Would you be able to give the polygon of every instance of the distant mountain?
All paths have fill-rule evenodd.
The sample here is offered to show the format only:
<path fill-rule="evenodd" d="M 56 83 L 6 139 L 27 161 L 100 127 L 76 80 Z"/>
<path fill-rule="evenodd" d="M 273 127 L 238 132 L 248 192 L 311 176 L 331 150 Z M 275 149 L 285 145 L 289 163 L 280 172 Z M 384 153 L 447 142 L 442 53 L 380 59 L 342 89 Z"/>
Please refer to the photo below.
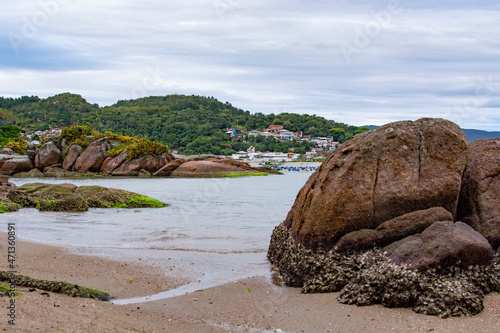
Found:
<path fill-rule="evenodd" d="M 490 132 L 482 130 L 470 129 L 462 129 L 463 133 L 466 135 L 467 139 L 469 142 L 474 141 L 478 139 L 500 138 L 500 132 L 496 131 L 494 132 Z M 364 127 L 366 127 L 370 129 L 371 130 L 378 128 L 380 126 L 372 125 L 368 125 Z"/>
<path fill-rule="evenodd" d="M 500 132 L 496 131 L 497 132 L 490 132 L 481 130 L 471 129 L 462 129 L 462 130 L 466 136 L 469 142 L 474 141 L 478 139 L 500 138 Z"/>
<path fill-rule="evenodd" d="M 223 103 L 213 97 L 176 95 L 155 96 L 119 101 L 113 105 L 105 107 L 89 103 L 79 94 L 63 93 L 47 98 L 25 96 L 18 98 L 0 97 L 0 126 L 15 125 L 28 131 L 47 130 L 51 127 L 60 127 L 72 125 L 89 125 L 101 133 L 108 131 L 118 134 L 142 138 L 163 143 L 182 154 L 228 154 L 254 147 L 259 151 L 287 152 L 292 151 L 303 154 L 310 151 L 316 144 L 307 140 L 291 142 L 277 140 L 273 137 L 266 138 L 262 136 L 245 138 L 245 134 L 252 130 L 263 131 L 271 125 L 280 125 L 291 132 L 298 132 L 315 137 L 332 136 L 336 142 L 344 142 L 367 129 L 336 122 L 316 115 L 302 115 L 290 113 L 271 114 L 253 113 L 237 108 L 228 102 Z M 238 137 L 230 137 L 226 133 L 230 127 L 238 132 Z"/>

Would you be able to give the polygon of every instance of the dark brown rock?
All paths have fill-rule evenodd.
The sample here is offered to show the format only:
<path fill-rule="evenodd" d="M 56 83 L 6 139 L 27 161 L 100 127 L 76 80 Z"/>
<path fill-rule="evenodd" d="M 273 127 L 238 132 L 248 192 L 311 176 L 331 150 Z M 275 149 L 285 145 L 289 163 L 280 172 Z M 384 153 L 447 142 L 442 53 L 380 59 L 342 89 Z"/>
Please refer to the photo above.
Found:
<path fill-rule="evenodd" d="M 330 250 L 336 242 L 347 233 L 363 229 L 373 229 L 386 221 L 405 214 L 434 207 L 441 207 L 455 214 L 461 183 L 461 177 L 466 165 L 467 140 L 465 136 L 457 125 L 446 120 L 425 118 L 415 121 L 402 121 L 385 125 L 375 130 L 359 134 L 332 152 L 300 191 L 293 206 L 284 223 L 290 226 L 294 239 L 308 248 L 322 247 Z"/>
<path fill-rule="evenodd" d="M 470 265 L 490 265 L 493 255 L 493 251 L 491 246 L 483 236 L 468 225 L 462 222 L 440 221 L 435 223 L 424 231 L 419 238 L 404 243 L 394 250 L 390 256 L 391 261 L 396 264 L 405 264 L 412 269 L 423 270 L 434 268 L 439 269 L 454 266 L 466 267 Z"/>
<path fill-rule="evenodd" d="M 421 210 L 405 214 L 380 224 L 375 230 L 379 232 L 383 235 L 382 238 L 385 243 L 390 243 L 416 233 L 420 233 L 437 221 L 453 221 L 453 215 L 445 209 L 441 207 L 434 207 L 425 210 Z"/>
<path fill-rule="evenodd" d="M 63 169 L 65 170 L 69 170 L 71 171 L 74 165 L 82 150 L 82 147 L 79 145 L 72 145 L 68 150 L 68 152 L 63 162 Z"/>
<path fill-rule="evenodd" d="M 383 246 L 381 243 L 381 233 L 380 233 L 373 229 L 362 229 L 360 230 L 351 232 L 343 236 L 336 244 L 333 250 L 336 252 L 359 251 L 373 248 Z"/>
<path fill-rule="evenodd" d="M 470 225 L 484 236 L 494 248 L 500 247 L 500 139 L 482 139 L 469 143 L 468 158 L 468 163 L 463 177 L 457 216 L 458 219 Z"/>
<path fill-rule="evenodd" d="M 33 167 L 33 163 L 27 155 L 11 155 L 10 158 L 4 161 L 0 169 L 0 174 L 11 175 L 16 173 L 30 171 Z"/>
<path fill-rule="evenodd" d="M 10 179 L 6 176 L 0 175 L 0 197 L 5 197 L 11 190 L 16 188 L 16 185 L 7 181 Z"/>
<path fill-rule="evenodd" d="M 420 240 L 420 235 L 422 234 L 416 234 L 409 236 L 402 239 L 394 242 L 384 247 L 383 248 L 382 250 L 389 256 L 399 247 L 404 244 L 411 241 Z"/>
<path fill-rule="evenodd" d="M 42 170 L 46 167 L 51 166 L 57 164 L 61 162 L 61 152 L 53 142 L 49 141 L 41 146 L 36 154 L 35 159 L 35 167 Z"/>
<path fill-rule="evenodd" d="M 153 176 L 163 177 L 167 177 L 182 164 L 186 162 L 186 160 L 182 159 L 175 159 L 167 164 L 163 167 L 153 174 Z"/>
<path fill-rule="evenodd" d="M 118 156 L 114 157 L 108 157 L 104 162 L 101 167 L 101 172 L 105 174 L 110 174 L 116 169 L 126 160 L 126 156 L 127 152 L 123 150 Z"/>
<path fill-rule="evenodd" d="M 74 166 L 75 171 L 83 173 L 88 171 L 92 172 L 96 172 L 100 171 L 101 166 L 106 158 L 107 154 L 108 145 L 107 138 L 103 138 L 95 141 L 90 144 L 77 159 Z"/>
<path fill-rule="evenodd" d="M 338 252 L 350 251 L 367 250 L 376 247 L 382 247 L 411 235 L 423 232 L 427 228 L 437 221 L 453 221 L 453 215 L 445 209 L 441 207 L 434 207 L 429 209 L 408 213 L 385 222 L 381 224 L 375 229 L 363 229 L 358 231 L 354 231 L 343 236 L 337 243 L 334 249 Z"/>

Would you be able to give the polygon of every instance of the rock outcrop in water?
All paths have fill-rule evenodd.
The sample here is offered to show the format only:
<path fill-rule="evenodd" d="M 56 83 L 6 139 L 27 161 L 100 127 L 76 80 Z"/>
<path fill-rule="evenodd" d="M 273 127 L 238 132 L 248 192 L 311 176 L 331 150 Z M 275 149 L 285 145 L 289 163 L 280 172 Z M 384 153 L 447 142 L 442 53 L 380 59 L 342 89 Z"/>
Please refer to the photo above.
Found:
<path fill-rule="evenodd" d="M 60 184 L 30 183 L 14 188 L 10 189 L 0 203 L 1 204 L 14 204 L 14 207 L 36 208 L 42 211 L 68 211 L 73 212 L 86 211 L 90 208 L 157 208 L 169 206 L 153 198 L 128 191 L 98 186 L 78 186 L 71 184 Z"/>
<path fill-rule="evenodd" d="M 497 248 L 500 231 L 500 183 L 499 172 L 500 146 L 497 139 L 468 144 L 465 137 L 458 126 L 445 119 L 426 119 L 396 122 L 356 136 L 333 152 L 310 178 L 300 191 L 292 208 L 284 222 L 274 230 L 267 256 L 279 269 L 287 286 L 302 287 L 304 292 L 322 292 L 341 291 L 339 301 L 350 304 L 367 305 L 378 303 L 391 307 L 398 306 L 412 307 L 415 311 L 444 317 L 475 314 L 483 310 L 483 296 L 492 291 L 500 291 L 500 263 L 498 251 L 495 255 L 492 247 Z"/>
<path fill-rule="evenodd" d="M 204 162 L 198 159 L 189 161 L 182 159 L 176 159 L 165 145 L 147 140 L 110 134 L 103 135 L 96 132 L 88 126 L 77 126 L 64 129 L 60 137 L 56 140 L 46 142 L 36 150 L 28 150 L 28 155 L 20 155 L 8 148 L 2 149 L 0 153 L 0 174 L 16 177 L 42 177 L 116 176 L 127 177 L 225 177 L 237 175 L 265 175 L 277 172 L 269 168 L 253 168 L 247 163 L 223 159 L 215 157 L 206 157 Z"/>

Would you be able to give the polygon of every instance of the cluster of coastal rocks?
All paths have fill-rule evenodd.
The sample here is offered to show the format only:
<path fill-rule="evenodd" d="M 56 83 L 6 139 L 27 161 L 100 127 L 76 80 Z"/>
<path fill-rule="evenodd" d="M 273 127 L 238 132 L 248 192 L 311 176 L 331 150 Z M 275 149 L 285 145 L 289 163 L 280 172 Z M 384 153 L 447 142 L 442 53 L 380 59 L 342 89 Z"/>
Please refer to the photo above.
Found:
<path fill-rule="evenodd" d="M 98 186 L 78 186 L 71 184 L 28 183 L 18 187 L 8 181 L 7 176 L 0 176 L 0 213 L 11 212 L 15 212 L 22 208 L 36 208 L 41 211 L 66 211 L 77 212 L 86 211 L 90 208 L 156 208 L 167 207 L 168 205 L 156 199 L 132 192 L 123 190 Z"/>
<path fill-rule="evenodd" d="M 484 295 L 500 289 L 500 139 L 480 140 L 469 143 L 458 126 L 446 120 L 424 118 L 414 122 L 408 121 L 392 123 L 356 136 L 333 152 L 310 178 L 298 194 L 295 202 L 285 221 L 274 230 L 267 256 L 279 269 L 286 285 L 302 288 L 303 292 L 340 292 L 339 301 L 346 304 L 368 305 L 378 303 L 388 307 L 411 307 L 417 312 L 444 317 L 476 314 L 482 311 Z"/>
<path fill-rule="evenodd" d="M 259 174 L 276 173 L 270 168 L 254 168 L 246 163 L 214 157 L 208 157 L 203 160 L 193 160 L 177 159 L 171 154 L 167 153 L 155 156 L 148 156 L 131 159 L 127 159 L 127 149 L 115 156 L 109 153 L 121 143 L 109 137 L 102 137 L 92 142 L 84 149 L 79 144 L 74 144 L 69 147 L 63 139 L 60 145 L 53 141 L 46 142 L 41 147 L 34 149 L 29 149 L 27 155 L 21 155 L 8 148 L 0 149 L 0 174 L 16 177 L 69 177 L 102 175 L 106 176 L 173 177 L 218 177 L 235 174 Z"/>

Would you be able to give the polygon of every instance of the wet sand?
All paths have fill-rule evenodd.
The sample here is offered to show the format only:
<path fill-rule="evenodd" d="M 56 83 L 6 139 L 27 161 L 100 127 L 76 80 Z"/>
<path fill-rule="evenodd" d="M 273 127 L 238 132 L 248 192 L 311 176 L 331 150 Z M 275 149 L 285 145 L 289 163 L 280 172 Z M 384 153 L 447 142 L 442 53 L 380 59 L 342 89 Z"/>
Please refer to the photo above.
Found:
<path fill-rule="evenodd" d="M 30 293 L 27 288 L 17 288 L 23 295 L 16 299 L 16 326 L 7 325 L 7 298 L 1 298 L 0 330 L 12 332 L 218 332 L 491 332 L 500 332 L 500 294 L 489 294 L 485 300 L 485 310 L 475 317 L 443 319 L 417 314 L 408 309 L 388 309 L 381 306 L 359 307 L 340 304 L 336 300 L 338 293 L 302 295 L 299 289 L 273 285 L 268 277 L 255 277 L 227 283 L 223 285 L 162 300 L 126 305 L 120 305 L 88 299 L 74 298 L 50 292 L 48 297 L 39 290 Z M 188 271 L 177 264 L 157 266 L 137 260 L 127 262 L 91 256 L 74 254 L 67 249 L 17 240 L 17 273 L 40 279 L 63 281 L 110 292 L 120 299 L 144 296 L 175 288 L 191 281 Z M 2 270 L 7 266 L 5 234 L 0 234 L 0 257 Z"/>

